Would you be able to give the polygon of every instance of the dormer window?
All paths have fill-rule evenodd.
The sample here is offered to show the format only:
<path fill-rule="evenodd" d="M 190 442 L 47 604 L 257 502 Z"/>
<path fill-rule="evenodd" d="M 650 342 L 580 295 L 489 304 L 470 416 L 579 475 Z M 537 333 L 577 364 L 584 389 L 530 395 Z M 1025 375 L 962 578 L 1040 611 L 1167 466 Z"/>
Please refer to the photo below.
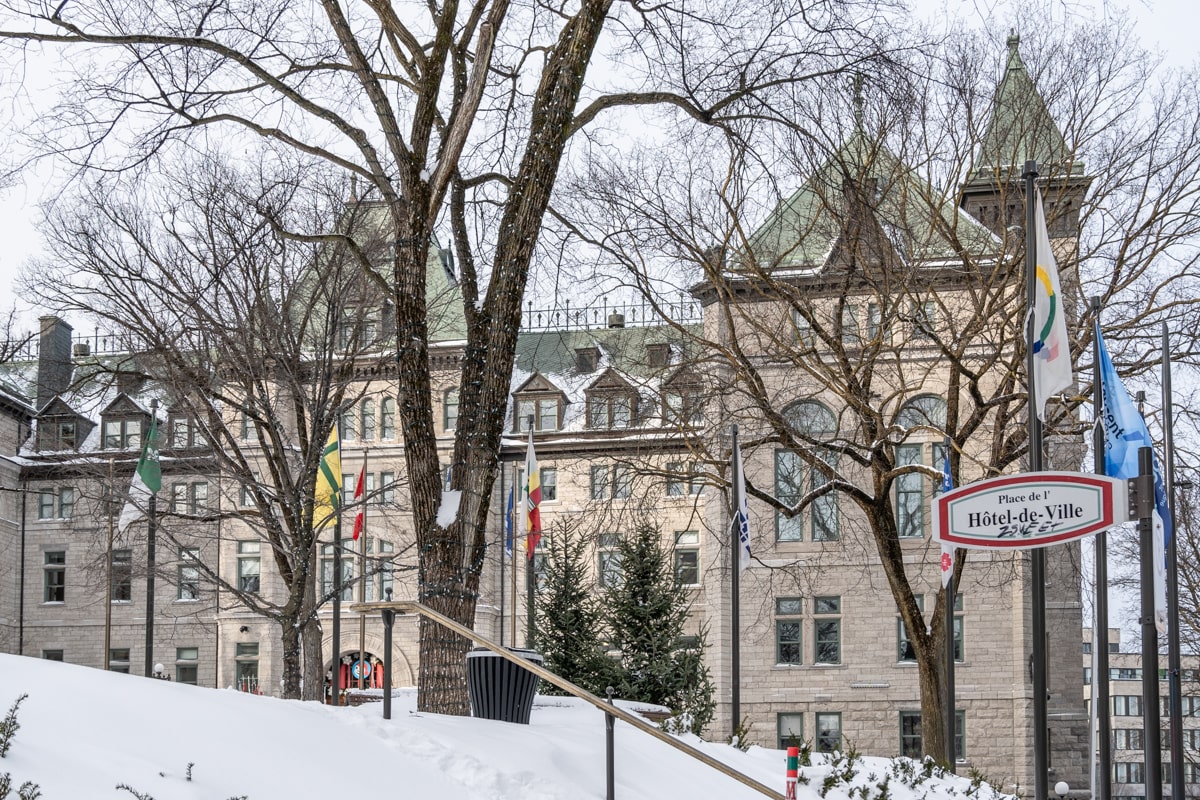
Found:
<path fill-rule="evenodd" d="M 530 431 L 530 421 L 532 417 L 536 431 L 557 431 L 560 426 L 560 401 L 556 398 L 539 398 L 535 399 L 521 399 L 516 402 L 516 431 L 524 433 Z"/>
<path fill-rule="evenodd" d="M 77 433 L 77 423 L 72 419 L 71 421 L 60 421 L 55 425 L 57 442 L 62 449 L 72 449 L 78 446 Z"/>
<path fill-rule="evenodd" d="M 668 424 L 698 426 L 703 423 L 702 395 L 699 387 L 668 387 L 665 391 L 665 420 Z"/>
<path fill-rule="evenodd" d="M 636 411 L 636 396 L 628 393 L 603 392 L 590 394 L 587 399 L 588 411 L 588 427 L 598 429 L 621 429 L 631 427 Z"/>
<path fill-rule="evenodd" d="M 647 345 L 647 362 L 649 367 L 664 367 L 669 364 L 671 347 L 669 343 L 654 343 Z"/>
<path fill-rule="evenodd" d="M 141 446 L 143 431 L 143 420 L 139 418 L 121 418 L 117 419 L 105 419 L 103 423 L 103 449 L 138 450 Z"/>
<path fill-rule="evenodd" d="M 176 416 L 172 415 L 169 422 L 170 438 L 170 447 L 174 449 L 185 449 L 203 445 L 200 432 L 194 419 L 187 416 Z"/>

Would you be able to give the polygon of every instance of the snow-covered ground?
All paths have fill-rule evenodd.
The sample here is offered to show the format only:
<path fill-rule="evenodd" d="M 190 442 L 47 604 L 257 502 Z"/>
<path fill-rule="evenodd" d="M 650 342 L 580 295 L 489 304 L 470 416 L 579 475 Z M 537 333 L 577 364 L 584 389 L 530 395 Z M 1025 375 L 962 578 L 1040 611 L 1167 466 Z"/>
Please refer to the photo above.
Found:
<path fill-rule="evenodd" d="M 392 703 L 392 720 L 384 721 L 380 703 L 340 708 L 183 685 L 18 656 L 0 655 L 0 719 L 21 694 L 29 694 L 17 713 L 18 729 L 0 766 L 0 786 L 9 773 L 13 799 L 24 782 L 38 783 L 43 800 L 96 800 L 141 797 L 156 800 L 300 800 L 346 796 L 459 800 L 577 800 L 605 797 L 605 715 L 577 700 L 539 696 L 529 726 L 415 712 L 415 690 L 398 690 Z M 670 800 L 676 798 L 747 800 L 764 796 L 618 720 L 615 733 L 616 797 L 620 800 Z M 954 776 L 922 778 L 922 765 L 906 760 L 812 756 L 813 766 L 803 767 L 797 798 L 843 800 L 996 797 L 991 789 Z M 754 746 L 747 752 L 689 737 L 689 741 L 737 770 L 785 793 L 785 754 Z M 835 776 L 853 772 L 848 782 Z"/>

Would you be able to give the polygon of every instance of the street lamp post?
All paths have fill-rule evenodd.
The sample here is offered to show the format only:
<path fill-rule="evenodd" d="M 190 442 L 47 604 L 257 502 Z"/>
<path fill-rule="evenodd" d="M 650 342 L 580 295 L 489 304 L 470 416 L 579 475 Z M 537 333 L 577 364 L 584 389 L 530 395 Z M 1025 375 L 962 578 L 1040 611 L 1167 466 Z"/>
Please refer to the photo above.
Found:
<path fill-rule="evenodd" d="M 386 721 L 391 719 L 392 655 L 392 635 L 396 614 L 393 609 L 385 608 L 381 612 L 384 629 L 384 665 L 383 688 L 383 717 Z M 389 604 L 392 600 L 392 590 L 389 586 L 386 590 L 386 599 Z"/>

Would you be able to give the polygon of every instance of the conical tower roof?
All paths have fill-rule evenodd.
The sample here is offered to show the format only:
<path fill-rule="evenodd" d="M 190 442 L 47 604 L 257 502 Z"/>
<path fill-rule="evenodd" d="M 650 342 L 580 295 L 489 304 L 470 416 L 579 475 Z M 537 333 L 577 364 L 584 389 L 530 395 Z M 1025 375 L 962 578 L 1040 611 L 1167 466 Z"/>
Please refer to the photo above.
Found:
<path fill-rule="evenodd" d="M 1020 38 L 1014 33 L 1007 39 L 1008 53 L 1006 69 L 996 92 L 990 124 L 983 137 L 975 165 L 975 173 L 1004 174 L 1015 171 L 1019 175 L 1027 160 L 1037 161 L 1041 175 L 1082 172 L 1083 164 L 1075 164 L 1064 138 L 1027 70 L 1019 53 Z"/>

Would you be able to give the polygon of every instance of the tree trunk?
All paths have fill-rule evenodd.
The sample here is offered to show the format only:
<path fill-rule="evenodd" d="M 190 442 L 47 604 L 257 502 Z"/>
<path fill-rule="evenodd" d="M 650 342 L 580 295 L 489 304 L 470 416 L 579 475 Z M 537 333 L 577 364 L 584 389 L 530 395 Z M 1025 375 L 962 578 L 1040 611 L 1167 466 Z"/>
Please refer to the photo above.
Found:
<path fill-rule="evenodd" d="M 301 677 L 301 628 L 296 620 L 285 618 L 280 620 L 282 657 L 282 696 L 286 699 L 296 699 L 300 697 Z"/>
<path fill-rule="evenodd" d="M 937 646 L 942 637 L 936 635 L 938 628 L 943 626 L 935 626 L 934 632 L 926 637 L 931 646 L 914 648 L 918 659 L 921 712 L 922 752 L 939 763 L 945 763 L 945 739 L 943 685 L 942 647 Z"/>
<path fill-rule="evenodd" d="M 300 698 L 306 701 L 323 701 L 324 669 L 322 647 L 322 629 L 319 621 L 314 613 L 307 613 L 302 627 L 303 664 L 303 674 Z"/>
<path fill-rule="evenodd" d="M 471 643 L 466 639 L 445 629 L 437 622 L 422 618 L 420 628 L 420 667 L 418 681 L 418 710 L 446 714 L 466 716 L 470 711 L 466 690 L 465 658 Z M 422 603 L 466 626 L 473 628 L 477 596 L 474 590 L 468 590 L 471 581 L 443 561 L 431 561 L 426 564 L 419 594 Z"/>

